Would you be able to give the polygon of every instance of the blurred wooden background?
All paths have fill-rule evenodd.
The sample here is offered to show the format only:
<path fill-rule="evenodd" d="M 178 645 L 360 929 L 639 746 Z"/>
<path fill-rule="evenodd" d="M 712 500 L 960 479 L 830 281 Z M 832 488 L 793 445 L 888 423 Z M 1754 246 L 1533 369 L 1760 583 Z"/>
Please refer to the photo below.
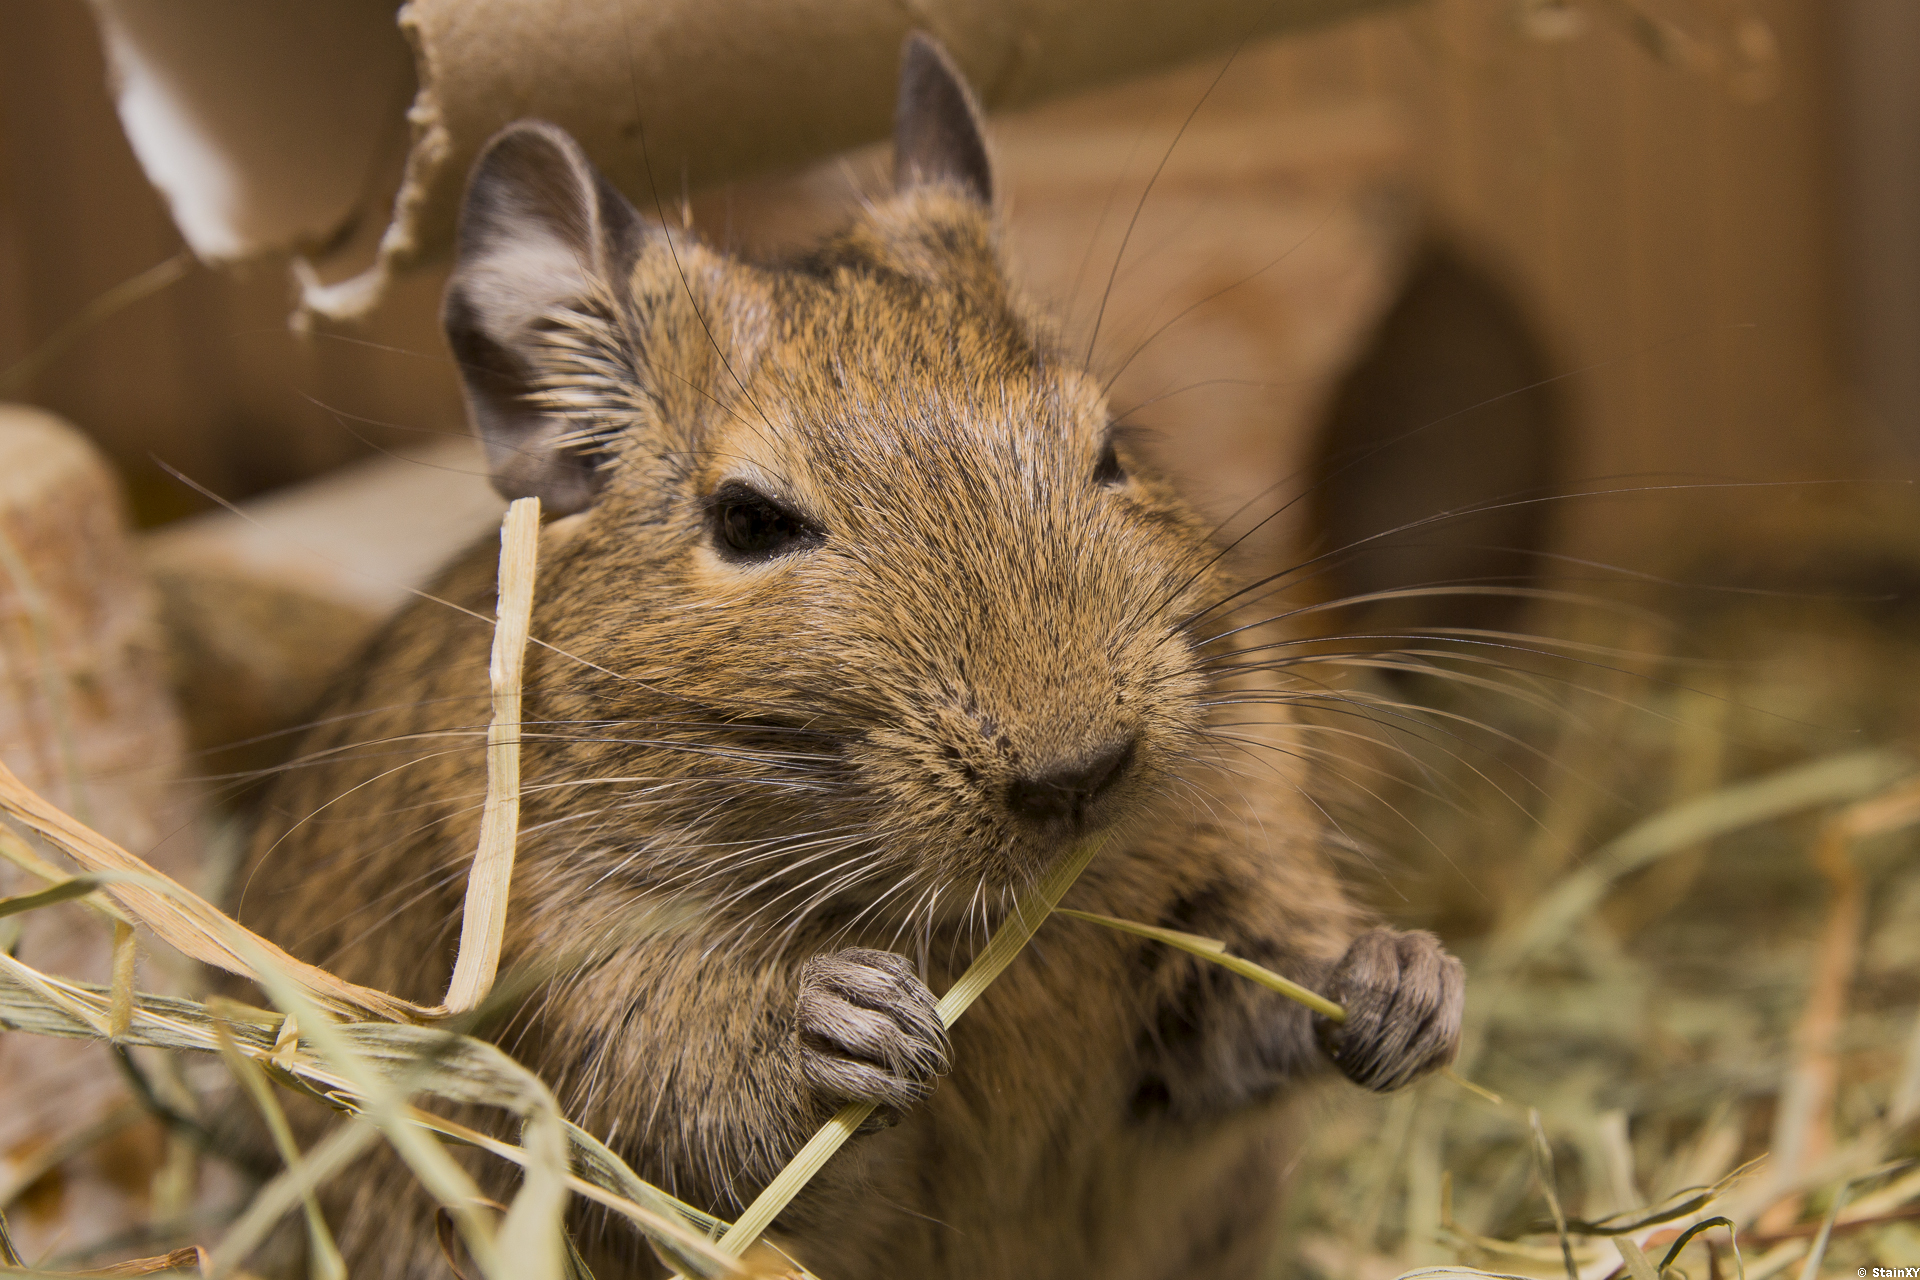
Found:
<path fill-rule="evenodd" d="M 208 505 L 157 467 L 155 456 L 226 498 L 243 497 L 306 478 L 419 431 L 462 430 L 457 388 L 437 332 L 438 280 L 418 277 L 403 284 L 375 323 L 349 333 L 298 339 L 287 328 L 292 295 L 283 264 L 264 262 L 237 276 L 193 266 L 184 279 L 88 330 L 27 388 L 0 394 L 50 407 L 91 433 L 127 474 L 138 520 L 156 524 Z M 102 294 L 183 249 L 166 208 L 138 167 L 113 109 L 93 17 L 80 0 L 27 0 L 6 6 L 0 52 L 0 371 L 6 370 Z M 395 431 L 355 420 L 355 415 L 400 425 Z"/>
<path fill-rule="evenodd" d="M 1298 242 L 1236 247 L 1205 268 L 1230 278 L 1302 243 L 1308 250 L 1233 298 L 1217 328 L 1196 325 L 1156 377 L 1208 378 L 1181 359 L 1233 350 L 1232 326 L 1351 336 L 1381 311 L 1406 244 L 1362 215 L 1366 182 L 1327 175 L 1342 165 L 1412 191 L 1425 232 L 1503 290 L 1544 350 L 1572 431 L 1564 475 L 1574 489 L 1663 488 L 1649 498 L 1576 500 L 1559 508 L 1563 548 L 1640 565 L 1756 517 L 1871 491 L 1798 482 L 1911 478 L 1920 451 L 1920 4 L 1913 0 L 1418 0 L 1369 19 L 1246 53 L 1223 75 L 1189 144 L 1248 137 L 1250 121 L 1322 147 L 1298 172 L 1336 192 L 1292 191 L 1285 155 L 1215 206 Z M 93 18 L 81 0 L 14 0 L 0 9 L 0 398 L 44 405 L 87 431 L 119 468 L 140 524 L 159 526 L 210 505 L 167 468 L 226 498 L 248 498 L 333 470 L 376 451 L 464 433 L 455 376 L 437 330 L 438 272 L 406 277 L 367 327 L 297 336 L 287 328 L 293 295 L 282 262 L 221 275 L 186 262 L 169 216 L 132 156 L 112 108 Z M 161 785 L 233 757 L 178 756 L 267 733 L 299 719 L 331 669 L 392 600 L 355 601 L 345 587 L 300 596 L 280 562 L 235 566 L 193 545 L 187 527 L 143 549 L 185 725 L 161 707 L 138 753 Z M 1028 230 L 1050 198 L 1067 228 L 1108 190 L 1095 165 L 1079 190 L 1044 166 L 1036 131 L 1057 125 L 1076 146 L 1093 137 L 1143 173 L 1211 76 L 1206 66 L 1037 112 L 1004 132 L 1025 131 Z M 430 525 L 480 531 L 496 516 L 479 484 L 453 470 L 446 498 L 407 505 L 362 476 L 349 481 L 363 507 L 298 508 L 314 494 L 283 496 L 278 528 L 299 525 L 297 543 L 343 511 L 406 507 L 415 527 L 367 519 L 376 556 L 431 544 Z M 67 1169 L 68 1212 L 104 1235 L 116 1221 L 86 1190 L 137 1198 L 151 1182 L 152 1165 L 113 1157 L 89 1176 Z M 1186 270 L 1181 214 L 1158 205 L 1121 281 L 1147 292 Z M 1229 427 L 1286 421 L 1294 432 L 1337 402 L 1338 372 L 1241 405 Z M 75 1056 L 35 1067 L 75 1093 L 118 1096 L 104 1059 Z M 171 260 L 181 278 L 94 324 L 86 318 L 99 297 Z M 1297 439 L 1261 452 L 1242 436 L 1231 449 L 1285 472 L 1305 451 Z M 128 563 L 99 594 L 128 612 L 146 608 Z M 17 1171 L 24 1116 L 6 1112 L 16 1128 L 0 1134 L 0 1183 Z M 1674 490 L 1720 480 L 1797 482 L 1778 489 Z M 53 1204 L 27 1223 L 75 1248 Z M 1246 368 L 1243 378 L 1284 383 L 1286 368 Z M 0 632 L 23 617 L 17 601 L 0 600 Z M 1352 261 L 1375 275 L 1357 283 L 1337 269 Z M 155 708 L 163 676 L 142 667 Z M 171 851 L 198 854 L 192 827 Z M 350 576 L 337 542 L 327 569 Z"/>
<path fill-rule="evenodd" d="M 1292 112 L 1359 99 L 1392 103 L 1412 128 L 1415 162 L 1434 223 L 1508 286 L 1549 343 L 1578 426 L 1570 479 L 1608 488 L 1647 476 L 1775 480 L 1912 474 L 1903 446 L 1920 439 L 1911 337 L 1920 315 L 1910 243 L 1920 229 L 1887 214 L 1912 205 L 1913 152 L 1912 55 L 1892 57 L 1916 27 L 1903 0 L 1428 1 L 1293 41 L 1228 73 L 1207 110 Z M 94 435 L 127 475 L 139 520 L 152 525 L 205 504 L 159 470 L 155 456 L 223 496 L 240 497 L 323 471 L 381 444 L 460 428 L 457 395 L 433 320 L 439 282 L 431 272 L 408 279 L 368 328 L 298 339 L 286 329 L 290 290 L 276 263 L 237 277 L 191 267 L 183 280 L 92 327 L 26 385 L 7 392 L 58 411 Z M 101 294 L 179 251 L 180 241 L 129 152 L 107 96 L 93 22 L 78 0 L 36 0 L 7 7 L 0 69 L 0 371 L 13 366 Z M 1578 541 L 1644 537 L 1674 514 L 1672 508 L 1577 503 Z M 1160 102 L 1175 119 L 1193 104 Z"/>

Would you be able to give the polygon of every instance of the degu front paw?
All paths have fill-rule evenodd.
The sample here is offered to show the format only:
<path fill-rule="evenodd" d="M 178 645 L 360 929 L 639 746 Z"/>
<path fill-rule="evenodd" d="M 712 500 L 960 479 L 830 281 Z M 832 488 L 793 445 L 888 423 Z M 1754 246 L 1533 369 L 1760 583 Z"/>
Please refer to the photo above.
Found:
<path fill-rule="evenodd" d="M 1381 1092 L 1397 1089 L 1451 1062 L 1458 1050 L 1464 994 L 1464 972 L 1461 963 L 1445 951 L 1436 937 L 1424 931 L 1402 932 L 1383 928 L 1371 930 L 1355 939 L 1330 974 L 1325 995 L 1345 1008 L 1347 1019 L 1341 1024 L 1316 1014 L 1313 1020 L 1319 1044 L 1349 1079 L 1367 1088 Z"/>
<path fill-rule="evenodd" d="M 936 1011 L 934 997 L 904 958 L 891 952 L 851 948 L 809 959 L 802 969 L 795 1030 L 803 1071 L 810 1085 L 831 1100 L 874 1103 L 879 1124 L 896 1123 L 904 1112 L 931 1095 L 936 1079 L 950 1069 L 950 1045 L 946 1029 Z"/>

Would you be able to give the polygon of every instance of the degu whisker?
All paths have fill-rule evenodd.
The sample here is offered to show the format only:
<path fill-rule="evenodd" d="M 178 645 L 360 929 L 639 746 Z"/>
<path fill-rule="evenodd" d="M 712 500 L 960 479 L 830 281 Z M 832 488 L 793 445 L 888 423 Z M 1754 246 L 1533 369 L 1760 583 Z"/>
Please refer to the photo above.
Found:
<path fill-rule="evenodd" d="M 1246 631 L 1338 611 L 1383 603 L 1450 598 L 1500 598 L 1580 605 L 1597 609 L 1610 609 L 1653 621 L 1659 620 L 1647 611 L 1586 594 L 1542 587 L 1448 582 L 1408 586 L 1340 597 L 1332 600 L 1304 604 L 1251 621 L 1238 622 L 1226 630 L 1193 642 L 1200 646 L 1209 646 Z M 1242 606 L 1243 612 L 1261 601 L 1255 600 Z"/>
<path fill-rule="evenodd" d="M 1306 747 L 1282 751 L 1261 740 L 1226 734 L 1209 734 L 1210 741 L 1229 750 L 1237 750 L 1261 762 L 1267 771 L 1282 779 L 1287 777 L 1270 761 L 1260 758 L 1258 751 L 1268 750 L 1309 763 L 1319 760 L 1323 754 Z M 1415 821 L 1380 791 L 1343 773 L 1333 773 L 1334 777 L 1354 788 L 1391 813 L 1410 829 L 1416 831 L 1444 857 L 1448 856 Z M 1357 850 L 1362 848 L 1319 802 L 1302 789 L 1300 793 L 1320 810 L 1323 817 L 1341 837 Z M 1236 785 L 1243 785 L 1253 780 L 1236 775 Z M 1352 762 L 1336 756 L 1332 762 L 1345 765 Z M 1374 769 L 1383 778 L 1392 777 L 1383 770 Z M 1442 798 L 1441 803 L 1457 808 Z"/>
<path fill-rule="evenodd" d="M 748 884 L 734 886 L 718 905 L 741 899 L 821 858 L 831 856 L 856 842 L 872 838 L 873 833 L 865 827 L 856 825 L 802 832 L 713 854 L 712 846 L 702 846 L 702 860 L 692 863 L 676 874 L 655 881 L 661 890 L 673 893 L 699 892 L 714 882 L 731 879 L 759 863 L 778 862 L 776 870 Z M 794 856 L 810 849 L 821 850 L 801 857 Z"/>
<path fill-rule="evenodd" d="M 1448 719 L 1429 708 L 1411 707 L 1404 709 L 1393 703 L 1370 702 L 1363 698 L 1310 695 L 1267 700 L 1269 704 L 1291 707 L 1313 705 L 1329 714 L 1347 716 L 1377 727 L 1383 732 L 1409 738 L 1441 751 L 1465 768 L 1484 778 L 1484 774 L 1462 753 L 1426 735 L 1430 730 L 1512 771 L 1513 767 L 1493 756 L 1484 746 L 1426 718 Z M 1454 717 L 1470 727 L 1487 728 L 1478 722 L 1465 717 Z M 1540 785 L 1529 780 L 1528 786 L 1541 791 Z M 1248 698 L 1249 705 L 1260 701 Z M 1496 731 L 1488 730 L 1496 736 L 1503 736 Z"/>
<path fill-rule="evenodd" d="M 1299 673 L 1325 667 L 1343 670 L 1382 671 L 1417 675 L 1462 687 L 1480 689 L 1549 715 L 1561 715 L 1561 708 L 1549 690 L 1532 687 L 1543 681 L 1560 683 L 1570 690 L 1607 698 L 1606 692 L 1567 678 L 1515 670 L 1493 663 L 1511 678 L 1503 680 L 1450 669 L 1425 658 L 1446 658 L 1452 655 L 1419 651 L 1384 655 L 1361 651 L 1317 659 L 1284 658 L 1270 663 L 1255 663 L 1231 669 L 1230 674 L 1238 675 L 1256 672 L 1289 672 L 1305 687 L 1333 691 L 1331 683 L 1302 678 Z M 1244 690 L 1229 689 L 1204 701 L 1204 706 L 1231 705 Z M 1265 691 L 1271 693 L 1292 693 L 1291 689 Z"/>
<path fill-rule="evenodd" d="M 1235 721 L 1209 727 L 1201 732 L 1203 737 L 1232 728 L 1270 728 L 1304 732 L 1308 735 L 1332 737 L 1390 751 L 1406 763 L 1413 765 L 1426 775 L 1429 771 L 1419 757 L 1402 743 L 1359 730 L 1333 725 L 1302 725 L 1299 721 Z M 1287 749 L 1318 760 L 1341 763 L 1345 767 L 1359 768 L 1382 779 L 1401 782 L 1438 803 L 1452 803 L 1437 792 L 1417 783 L 1407 782 L 1403 774 L 1378 763 L 1373 763 L 1313 742 L 1293 742 Z M 1453 786 L 1462 795 L 1466 794 L 1466 788 L 1457 783 Z M 1446 751 L 1445 746 L 1428 742 L 1439 750 Z"/>
<path fill-rule="evenodd" d="M 699 892 L 715 882 L 733 880 L 748 868 L 764 862 L 777 862 L 775 868 L 744 884 L 733 884 L 713 904 L 717 911 L 757 896 L 768 887 L 790 881 L 794 875 L 808 866 L 862 844 L 871 837 L 869 832 L 857 828 L 824 830 L 773 843 L 747 857 L 723 857 L 703 866 L 697 865 L 688 869 L 684 876 L 663 881 L 663 888 L 673 892 Z M 811 879 L 782 892 L 794 892 L 805 887 Z"/>
<path fill-rule="evenodd" d="M 1593 726 L 1569 706 L 1568 692 L 1624 706 L 1637 707 L 1641 704 L 1600 686 L 1557 673 L 1515 668 L 1501 660 L 1439 651 L 1412 650 L 1394 654 L 1359 653 L 1328 658 L 1323 661 L 1284 659 L 1271 663 L 1248 664 L 1245 671 L 1287 671 L 1295 676 L 1302 667 L 1309 670 L 1322 666 L 1345 670 L 1380 670 L 1412 675 L 1460 687 L 1478 689 L 1552 717 L 1564 717 L 1583 731 Z M 1485 666 L 1503 674 L 1502 680 L 1440 665 L 1444 662 Z M 1427 703 L 1408 703 L 1403 705 L 1424 707 Z"/>
<path fill-rule="evenodd" d="M 1385 665 L 1387 669 L 1404 669 L 1410 673 L 1463 685 L 1485 685 L 1498 693 L 1559 716 L 1574 714 L 1563 707 L 1563 700 L 1552 697 L 1550 686 L 1642 712 L 1657 719 L 1672 721 L 1671 715 L 1659 707 L 1553 671 L 1514 666 L 1502 658 L 1443 650 L 1410 649 L 1398 653 L 1361 650 L 1322 657 L 1313 654 L 1284 656 L 1236 666 L 1215 674 L 1233 676 L 1261 672 L 1287 671 L 1296 674 L 1319 666 L 1360 668 Z M 1443 666 L 1441 662 L 1488 667 L 1512 677 L 1514 684 L 1491 681 Z M 1577 666 L 1682 689 L 1689 687 L 1577 659 L 1565 660 Z M 1422 660 L 1402 668 L 1398 663 L 1414 659 Z M 1410 708 L 1425 709 L 1425 704 L 1403 703 Z M 1530 694 L 1521 692 L 1525 685 L 1535 686 Z"/>
<path fill-rule="evenodd" d="M 1204 609 L 1181 620 L 1178 628 L 1184 630 L 1202 617 L 1220 610 L 1256 591 L 1281 583 L 1304 583 L 1322 574 L 1345 558 L 1352 558 L 1381 543 L 1417 530 L 1521 507 L 1568 501 L 1605 494 L 1639 492 L 1638 488 L 1577 493 L 1557 492 L 1534 496 L 1516 495 L 1479 502 L 1408 521 L 1311 557 L 1299 563 L 1248 583 Z M 1304 493 L 1290 500 L 1278 510 L 1284 511 L 1305 497 Z M 1502 548 L 1520 554 L 1534 555 L 1532 549 Z"/>
<path fill-rule="evenodd" d="M 1521 653 L 1571 663 L 1584 661 L 1569 654 L 1600 649 L 1603 655 L 1648 660 L 1652 655 L 1630 652 L 1604 652 L 1604 647 L 1580 645 L 1525 633 L 1479 629 L 1426 627 L 1415 629 L 1383 628 L 1375 631 L 1306 635 L 1272 640 L 1210 654 L 1205 665 L 1229 661 L 1255 653 L 1308 648 L 1318 645 L 1376 642 L 1393 647 L 1389 652 L 1417 643 L 1454 645 L 1464 654 L 1484 649 Z"/>
<path fill-rule="evenodd" d="M 1295 707 L 1308 706 L 1323 709 L 1332 714 L 1353 716 L 1371 723 L 1383 723 L 1366 711 L 1377 711 L 1389 720 L 1399 722 L 1398 731 L 1414 734 L 1415 729 L 1433 729 L 1455 741 L 1485 751 L 1469 738 L 1449 731 L 1437 721 L 1445 721 L 1484 733 L 1539 759 L 1545 760 L 1545 753 L 1514 735 L 1464 713 L 1369 695 L 1361 690 L 1336 693 L 1303 693 L 1275 696 L 1269 704 Z"/>
<path fill-rule="evenodd" d="M 1378 791 L 1343 775 L 1334 774 L 1338 780 L 1356 789 L 1392 814 L 1402 826 L 1416 834 L 1444 858 L 1450 858 L 1445 851 L 1419 823 Z M 1329 824 L 1332 834 L 1331 838 L 1324 832 L 1319 838 L 1324 843 L 1335 843 L 1359 855 L 1372 866 L 1372 859 L 1369 845 L 1358 840 L 1335 821 L 1330 811 L 1322 809 L 1322 816 Z M 1252 779 L 1236 774 L 1236 786 L 1251 783 Z"/>
<path fill-rule="evenodd" d="M 783 901 L 825 881 L 825 888 L 803 897 L 798 904 L 775 916 L 769 923 L 776 924 L 789 918 L 794 910 L 807 911 L 829 900 L 831 896 L 852 885 L 878 876 L 884 868 L 877 865 L 863 842 L 850 840 L 834 849 L 834 853 L 853 851 L 851 855 L 799 883 L 780 890 L 744 916 L 732 921 L 727 932 L 729 936 L 740 937 L 765 913 L 773 910 Z M 745 895 L 735 894 L 721 900 L 721 906 L 730 907 L 738 904 Z M 789 936 L 789 931 L 782 930 L 782 938 Z"/>
<path fill-rule="evenodd" d="M 1455 812 L 1465 813 L 1458 798 L 1469 794 L 1465 786 L 1457 784 L 1453 787 L 1456 797 L 1450 797 L 1431 787 L 1407 781 L 1403 775 L 1380 764 L 1370 763 L 1336 751 L 1307 744 L 1296 744 L 1279 753 L 1304 761 L 1338 767 L 1343 770 L 1358 770 L 1382 782 L 1393 782 Z M 1208 735 L 1214 741 L 1236 744 L 1252 752 L 1277 748 L 1262 739 L 1224 733 L 1213 733 Z M 1364 790 L 1370 798 L 1382 804 L 1388 804 L 1381 795 L 1345 773 L 1333 775 Z M 1365 741 L 1364 735 L 1355 735 Z"/>
<path fill-rule="evenodd" d="M 279 847 L 296 832 L 312 823 L 324 811 L 388 777 L 431 762 L 452 752 L 441 752 L 411 759 L 356 783 L 293 822 L 281 834 L 256 856 L 247 880 L 243 882 L 235 901 L 236 914 L 244 904 L 247 886 L 258 871 Z"/>
<path fill-rule="evenodd" d="M 1569 778 L 1588 786 L 1596 785 L 1592 780 L 1571 772 L 1564 762 L 1532 747 L 1515 736 L 1498 731 L 1468 717 L 1442 714 L 1431 708 L 1413 708 L 1417 716 L 1406 715 L 1390 707 L 1381 708 L 1393 719 L 1404 723 L 1385 723 L 1357 708 L 1336 705 L 1323 707 L 1331 714 L 1348 715 L 1380 726 L 1383 731 L 1410 738 L 1437 750 L 1493 790 L 1518 813 L 1527 813 L 1531 811 L 1464 752 L 1469 750 L 1499 766 L 1508 774 L 1518 779 L 1530 791 L 1543 798 L 1549 794 L 1546 787 L 1470 738 L 1453 732 L 1424 718 L 1451 719 L 1475 729 L 1484 730 L 1516 747 L 1555 771 L 1566 772 Z M 1426 736 L 1421 729 L 1436 731 L 1464 750 L 1455 750 L 1444 742 Z"/>

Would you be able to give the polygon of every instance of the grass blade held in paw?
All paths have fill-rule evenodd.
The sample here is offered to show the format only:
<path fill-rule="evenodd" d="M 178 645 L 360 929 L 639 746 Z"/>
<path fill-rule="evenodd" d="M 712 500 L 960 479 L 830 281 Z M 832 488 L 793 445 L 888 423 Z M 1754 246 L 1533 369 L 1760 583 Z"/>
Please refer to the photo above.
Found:
<path fill-rule="evenodd" d="M 1125 920 L 1110 916 L 1062 908 L 1058 914 L 1102 925 L 1113 929 L 1162 942 L 1200 957 L 1258 983 L 1321 1014 L 1336 1023 L 1344 1023 L 1347 1015 L 1340 1005 L 1273 971 L 1227 952 L 1225 944 L 1215 939 Z"/>
<path fill-rule="evenodd" d="M 1023 895 L 974 961 L 935 1006 L 944 1024 L 951 1026 L 1016 957 L 1079 876 L 1105 839 L 1096 837 L 1066 852 L 1036 887 Z M 785 1207 L 873 1111 L 872 1104 L 850 1103 L 829 1120 L 780 1172 L 719 1241 L 720 1248 L 736 1257 L 742 1255 Z"/>

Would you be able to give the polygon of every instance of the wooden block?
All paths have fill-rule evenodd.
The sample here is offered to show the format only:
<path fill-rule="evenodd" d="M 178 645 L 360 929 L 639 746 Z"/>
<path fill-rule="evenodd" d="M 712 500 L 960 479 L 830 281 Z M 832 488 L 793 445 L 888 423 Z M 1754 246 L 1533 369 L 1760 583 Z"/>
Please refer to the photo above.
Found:
<path fill-rule="evenodd" d="M 152 600 L 128 533 L 118 482 L 95 449 L 72 427 L 39 409 L 0 405 L 0 756 L 27 784 L 171 874 L 192 881 L 199 847 L 190 794 L 182 789 L 183 735 L 169 692 Z M 0 1032 L 0 1196 L 4 1196 L 36 1153 L 114 1110 L 127 1096 L 105 1045 Z M 130 1157 L 111 1170 L 90 1156 L 66 1163 L 12 1217 L 16 1238 L 29 1258 L 55 1241 L 70 1249 L 112 1235 L 144 1212 L 144 1170 Z M 105 982 L 109 972 L 110 936 L 104 923 L 72 904 L 19 916 L 18 958 L 56 975 Z M 41 882 L 0 862 L 0 897 L 41 887 Z M 148 962 L 139 977 L 146 989 L 171 987 L 165 966 Z"/>
<path fill-rule="evenodd" d="M 127 527 L 118 482 L 99 454 L 78 431 L 40 409 L 0 405 L 0 757 L 29 785 L 122 844 L 142 852 L 154 847 L 179 811 L 183 734 L 167 689 L 162 646 L 149 590 Z"/>
<path fill-rule="evenodd" d="M 265 767 L 283 759 L 308 711 L 377 626 L 457 552 L 498 526 L 505 505 L 488 483 L 478 445 L 463 438 L 409 457 L 379 457 L 225 511 L 195 517 L 148 536 L 142 553 L 159 595 L 172 676 L 195 749 L 217 753 L 211 758 L 222 771 Z"/>

